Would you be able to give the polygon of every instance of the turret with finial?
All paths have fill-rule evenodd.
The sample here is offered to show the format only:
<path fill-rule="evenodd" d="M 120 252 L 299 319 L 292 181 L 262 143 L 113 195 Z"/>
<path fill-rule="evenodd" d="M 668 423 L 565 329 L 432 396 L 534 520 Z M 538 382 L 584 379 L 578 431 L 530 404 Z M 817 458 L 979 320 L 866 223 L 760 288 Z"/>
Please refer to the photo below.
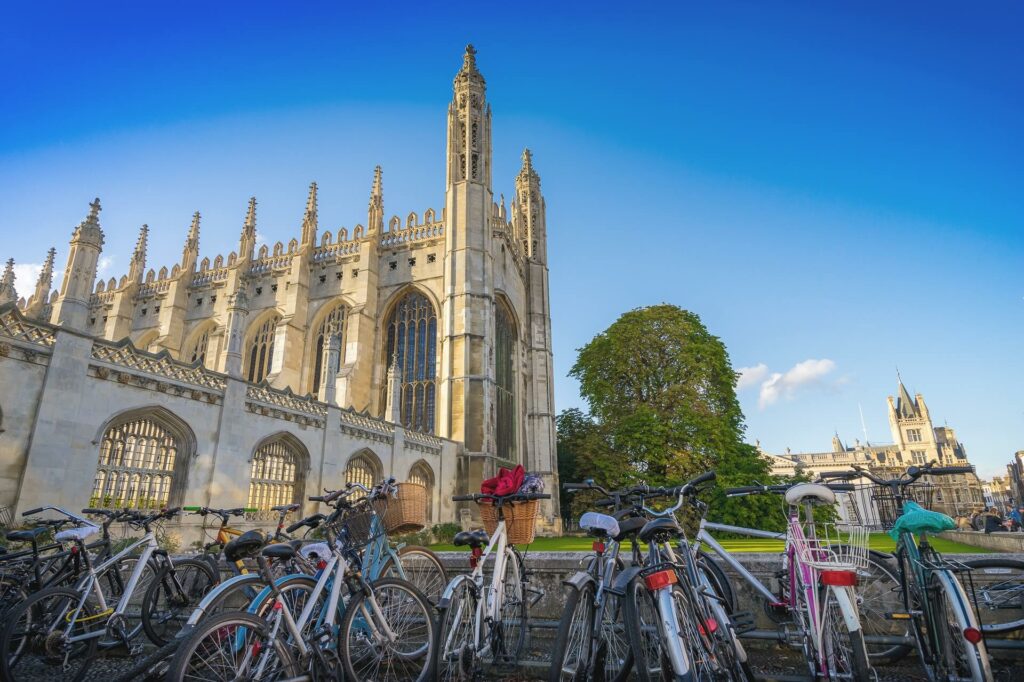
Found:
<path fill-rule="evenodd" d="M 240 238 L 239 255 L 239 260 L 244 261 L 253 259 L 253 253 L 256 242 L 256 207 L 257 203 L 255 195 L 249 199 L 247 213 Z"/>
<path fill-rule="evenodd" d="M 301 244 L 305 247 L 311 247 L 315 244 L 318 227 L 318 215 L 317 184 L 315 181 L 310 184 L 307 202 L 302 224 Z"/>
<path fill-rule="evenodd" d="M 383 231 L 383 200 L 382 177 L 382 169 L 380 165 L 377 165 L 374 170 L 374 175 L 368 209 L 368 233 L 379 233 Z"/>
<path fill-rule="evenodd" d="M 8 303 L 17 302 L 18 297 L 15 288 L 14 259 L 10 258 L 7 262 L 0 283 L 0 305 Z"/>

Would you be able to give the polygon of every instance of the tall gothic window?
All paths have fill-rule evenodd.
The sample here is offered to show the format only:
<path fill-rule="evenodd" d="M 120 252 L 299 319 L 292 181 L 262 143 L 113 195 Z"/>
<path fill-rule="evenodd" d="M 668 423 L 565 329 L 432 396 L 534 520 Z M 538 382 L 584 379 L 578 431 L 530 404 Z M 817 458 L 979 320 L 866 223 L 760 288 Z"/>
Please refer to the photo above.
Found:
<path fill-rule="evenodd" d="M 343 305 L 339 304 L 326 316 L 317 329 L 314 347 L 314 368 L 312 388 L 311 393 L 316 395 L 319 391 L 323 378 L 323 353 L 328 341 L 328 332 L 332 325 L 342 339 L 340 362 L 344 362 L 344 348 L 346 313 L 346 309 Z"/>
<path fill-rule="evenodd" d="M 186 356 L 186 361 L 192 363 L 198 362 L 205 367 L 210 334 L 213 328 L 208 328 L 200 334 L 194 343 L 191 349 Z"/>
<path fill-rule="evenodd" d="M 431 434 L 435 427 L 436 341 L 437 331 L 437 317 L 433 305 L 423 294 L 414 291 L 409 293 L 396 305 L 387 321 L 386 365 L 389 370 L 396 363 L 401 375 L 400 407 L 401 423 L 406 428 Z M 386 405 L 388 388 L 385 380 L 383 388 L 381 406 Z"/>
<path fill-rule="evenodd" d="M 252 336 L 247 354 L 247 366 L 246 375 L 249 382 L 258 383 L 264 380 L 270 372 L 274 347 L 274 342 L 277 325 L 281 319 L 279 315 L 274 315 L 261 324 Z"/>
<path fill-rule="evenodd" d="M 428 522 L 432 521 L 432 514 L 434 490 L 434 475 L 429 465 L 422 461 L 414 465 L 409 474 L 408 478 L 408 482 L 415 483 L 422 485 L 426 488 L 426 517 Z"/>
<path fill-rule="evenodd" d="M 146 417 L 136 418 L 112 425 L 105 432 L 102 438 L 99 461 L 89 506 L 112 508 L 136 508 L 140 509 L 159 508 L 167 505 L 174 481 L 175 465 L 182 444 L 176 436 L 155 419 Z"/>
<path fill-rule="evenodd" d="M 252 461 L 250 484 L 247 507 L 258 510 L 257 515 L 262 517 L 268 515 L 259 513 L 268 511 L 275 506 L 291 504 L 301 500 L 304 486 L 304 458 L 298 450 L 282 438 L 276 438 L 265 442 L 256 449 Z"/>
<path fill-rule="evenodd" d="M 496 307 L 495 326 L 495 372 L 496 416 L 496 444 L 498 457 L 512 461 L 516 461 L 516 380 L 515 375 L 516 353 L 516 336 L 514 323 L 506 307 L 499 303 Z"/>
<path fill-rule="evenodd" d="M 371 488 L 378 483 L 381 477 L 380 468 L 373 457 L 365 453 L 361 453 L 351 458 L 348 463 L 345 474 L 345 481 L 352 483 L 359 483 L 367 488 Z"/>

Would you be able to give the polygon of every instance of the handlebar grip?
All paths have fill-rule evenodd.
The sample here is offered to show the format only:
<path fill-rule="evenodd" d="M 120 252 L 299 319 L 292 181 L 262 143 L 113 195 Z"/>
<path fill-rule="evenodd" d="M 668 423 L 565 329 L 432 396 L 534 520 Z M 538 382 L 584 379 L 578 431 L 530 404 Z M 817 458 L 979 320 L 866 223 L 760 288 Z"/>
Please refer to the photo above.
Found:
<path fill-rule="evenodd" d="M 285 529 L 287 533 L 292 533 L 306 525 L 306 521 L 305 519 L 292 524 Z"/>
<path fill-rule="evenodd" d="M 93 508 L 85 508 L 81 510 L 83 514 L 104 515 L 109 515 L 114 513 L 108 510 Z"/>
<path fill-rule="evenodd" d="M 763 491 L 763 486 L 746 486 L 742 487 L 732 488 L 725 490 L 726 496 L 738 496 L 751 494 L 761 492 Z"/>
<path fill-rule="evenodd" d="M 468 495 L 456 495 L 452 496 L 451 500 L 457 502 L 466 501 L 475 501 L 477 498 L 475 494 L 470 494 Z"/>
<path fill-rule="evenodd" d="M 561 487 L 565 490 L 584 490 L 589 489 L 592 487 L 590 484 L 580 483 L 563 483 Z"/>
<path fill-rule="evenodd" d="M 830 472 L 822 472 L 819 476 L 820 479 L 844 479 L 848 480 L 861 477 L 861 472 L 843 471 L 832 471 Z"/>
<path fill-rule="evenodd" d="M 309 501 L 319 502 L 323 502 L 325 501 L 325 497 L 323 496 L 309 496 Z"/>
<path fill-rule="evenodd" d="M 169 517 L 176 515 L 182 511 L 181 507 L 173 507 L 175 508 L 170 508 L 163 511 L 162 515 Z"/>
<path fill-rule="evenodd" d="M 932 468 L 924 472 L 927 475 L 942 475 L 957 474 L 974 473 L 974 466 L 950 466 L 946 467 Z"/>
<path fill-rule="evenodd" d="M 37 514 L 43 511 L 43 508 L 36 508 L 34 509 L 22 512 L 22 516 L 28 516 L 32 515 Z"/>
<path fill-rule="evenodd" d="M 615 506 L 615 500 L 610 497 L 605 497 L 596 500 L 592 503 L 596 506 Z"/>
<path fill-rule="evenodd" d="M 715 471 L 708 471 L 689 481 L 686 485 L 691 487 L 699 485 L 706 482 L 712 481 L 716 479 L 717 475 Z"/>
<path fill-rule="evenodd" d="M 203 508 L 199 506 L 185 506 L 181 508 L 183 511 L 192 512 L 198 512 Z"/>
<path fill-rule="evenodd" d="M 527 499 L 532 500 L 538 500 L 551 499 L 551 494 L 547 493 L 531 493 L 526 496 Z"/>
<path fill-rule="evenodd" d="M 844 483 L 840 483 L 838 484 L 826 484 L 826 487 L 835 492 L 852 492 L 856 490 L 856 486 L 852 484 Z"/>

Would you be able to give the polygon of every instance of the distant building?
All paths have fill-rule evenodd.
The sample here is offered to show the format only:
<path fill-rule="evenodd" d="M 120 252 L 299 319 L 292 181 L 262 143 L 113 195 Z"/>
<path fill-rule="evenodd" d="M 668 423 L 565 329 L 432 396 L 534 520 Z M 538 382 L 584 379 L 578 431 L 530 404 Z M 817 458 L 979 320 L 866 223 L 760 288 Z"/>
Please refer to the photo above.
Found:
<path fill-rule="evenodd" d="M 901 380 L 896 397 L 888 396 L 888 411 L 893 443 L 885 444 L 855 443 L 853 447 L 847 447 L 836 433 L 832 440 L 832 450 L 823 452 L 771 455 L 774 474 L 791 475 L 801 472 L 812 476 L 829 471 L 848 470 L 856 464 L 882 477 L 895 477 L 911 466 L 934 462 L 941 466 L 961 466 L 970 464 L 964 446 L 958 440 L 953 429 L 947 426 L 934 427 L 928 408 L 921 393 L 911 397 Z M 981 482 L 975 474 L 923 477 L 918 484 L 918 501 L 935 510 L 954 516 L 968 514 L 985 503 Z M 857 495 L 845 497 L 841 513 L 845 520 L 885 525 L 892 517 L 892 501 L 877 491 L 867 487 Z M 868 487 L 869 481 L 862 479 L 864 485 Z"/>
<path fill-rule="evenodd" d="M 1024 503 L 1024 450 L 1018 450 L 1011 461 L 1007 466 L 1009 492 L 1012 503 L 1017 504 Z"/>
<path fill-rule="evenodd" d="M 989 481 L 983 482 L 983 490 L 985 494 L 985 498 L 987 506 L 996 506 L 1003 510 L 1007 506 L 1013 503 L 1013 497 L 1011 493 L 1010 480 L 1008 476 L 995 476 Z"/>

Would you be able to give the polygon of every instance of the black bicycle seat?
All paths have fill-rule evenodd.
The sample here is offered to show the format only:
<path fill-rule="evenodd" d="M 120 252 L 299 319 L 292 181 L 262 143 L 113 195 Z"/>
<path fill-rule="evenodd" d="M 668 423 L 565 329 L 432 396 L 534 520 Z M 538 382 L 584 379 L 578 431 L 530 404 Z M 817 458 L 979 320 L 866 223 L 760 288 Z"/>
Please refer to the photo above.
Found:
<path fill-rule="evenodd" d="M 289 543 L 277 543 L 266 546 L 261 552 L 264 557 L 275 559 L 290 559 L 294 557 L 296 553 L 295 548 Z"/>
<path fill-rule="evenodd" d="M 224 548 L 224 555 L 230 561 L 235 562 L 255 555 L 265 543 L 265 538 L 259 531 L 251 530 L 230 541 Z"/>
<path fill-rule="evenodd" d="M 469 546 L 474 548 L 486 545 L 489 539 L 487 533 L 483 530 L 474 530 L 472 531 L 461 531 L 454 536 L 453 543 L 456 546 Z"/>
<path fill-rule="evenodd" d="M 11 531 L 6 534 L 6 538 L 10 541 L 26 542 L 31 541 L 52 529 L 48 528 L 50 527 L 41 526 L 27 529 Z"/>
<path fill-rule="evenodd" d="M 619 520 L 619 534 L 613 539 L 620 541 L 627 538 L 641 530 L 648 522 L 646 518 L 640 517 L 632 517 Z"/>
<path fill-rule="evenodd" d="M 645 523 L 639 533 L 639 539 L 643 542 L 649 542 L 653 539 L 668 536 L 678 536 L 682 531 L 674 518 L 664 517 L 659 517 Z"/>

